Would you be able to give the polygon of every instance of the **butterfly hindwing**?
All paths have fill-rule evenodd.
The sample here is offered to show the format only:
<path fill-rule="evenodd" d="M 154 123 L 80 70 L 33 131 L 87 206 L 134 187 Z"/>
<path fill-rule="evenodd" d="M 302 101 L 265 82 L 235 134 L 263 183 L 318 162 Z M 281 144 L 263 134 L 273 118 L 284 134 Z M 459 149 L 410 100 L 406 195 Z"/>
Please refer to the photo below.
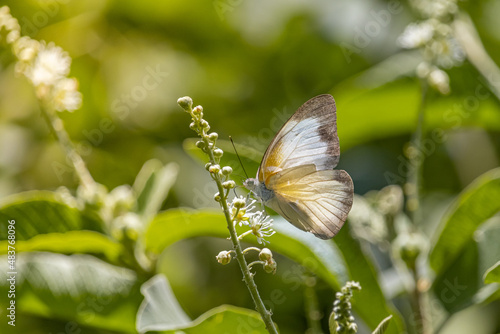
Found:
<path fill-rule="evenodd" d="M 279 213 L 296 227 L 314 234 L 318 237 L 324 239 L 332 238 L 342 227 L 352 206 L 353 183 L 349 175 L 344 170 L 327 170 L 317 171 L 314 165 L 306 165 L 286 170 L 277 174 L 272 177 L 270 187 L 274 190 L 275 197 L 266 204 Z"/>
<path fill-rule="evenodd" d="M 309 164 L 314 164 L 317 170 L 322 170 L 333 169 L 338 163 L 340 154 L 339 143 L 337 133 L 335 101 L 331 95 L 324 94 L 311 99 L 302 105 L 294 114 L 283 126 L 277 134 L 269 146 L 264 156 L 257 175 L 260 182 L 268 182 L 271 176 L 281 171 L 302 165 Z"/>

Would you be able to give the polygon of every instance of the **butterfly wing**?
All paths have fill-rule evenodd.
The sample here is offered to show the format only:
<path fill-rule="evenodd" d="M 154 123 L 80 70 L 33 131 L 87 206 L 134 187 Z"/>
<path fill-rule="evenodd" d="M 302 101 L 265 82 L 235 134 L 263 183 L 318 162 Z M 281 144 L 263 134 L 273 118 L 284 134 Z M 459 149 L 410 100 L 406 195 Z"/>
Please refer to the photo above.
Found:
<path fill-rule="evenodd" d="M 277 212 L 298 228 L 312 233 L 322 239 L 329 239 L 336 235 L 344 224 L 353 202 L 353 183 L 348 173 L 343 170 L 323 170 L 317 171 L 313 164 L 291 168 L 276 174 L 270 178 L 270 186 L 275 196 L 266 204 Z"/>
<path fill-rule="evenodd" d="M 338 164 L 340 153 L 336 121 L 336 108 L 334 99 L 331 95 L 325 94 L 313 98 L 303 104 L 283 126 L 270 144 L 263 158 L 257 174 L 258 180 L 267 184 L 272 176 L 284 170 L 303 165 L 314 164 L 317 170 L 325 170 L 332 169 Z"/>

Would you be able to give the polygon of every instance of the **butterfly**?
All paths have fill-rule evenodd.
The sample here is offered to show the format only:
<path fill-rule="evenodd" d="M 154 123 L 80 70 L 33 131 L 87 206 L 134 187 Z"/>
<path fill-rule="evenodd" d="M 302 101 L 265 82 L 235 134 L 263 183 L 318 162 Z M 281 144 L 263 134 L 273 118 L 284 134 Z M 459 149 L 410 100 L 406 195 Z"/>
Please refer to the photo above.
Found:
<path fill-rule="evenodd" d="M 352 206 L 353 200 L 353 181 L 347 172 L 343 170 L 334 170 L 339 161 L 340 151 L 336 120 L 336 105 L 332 95 L 324 94 L 315 97 L 304 103 L 279 130 L 267 149 L 264 155 L 255 179 L 251 177 L 244 182 L 244 186 L 255 194 L 264 204 L 275 211 L 299 229 L 312 233 L 317 237 L 323 239 L 329 239 L 335 236 L 343 225 Z"/>

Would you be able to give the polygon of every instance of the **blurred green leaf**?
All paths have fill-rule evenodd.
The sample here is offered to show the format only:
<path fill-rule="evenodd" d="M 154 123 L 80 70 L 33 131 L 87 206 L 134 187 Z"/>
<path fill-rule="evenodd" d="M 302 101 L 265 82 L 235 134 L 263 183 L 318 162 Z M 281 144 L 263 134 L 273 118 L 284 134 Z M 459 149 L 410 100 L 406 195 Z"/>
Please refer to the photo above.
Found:
<path fill-rule="evenodd" d="M 375 328 L 379 323 L 379 319 L 387 317 L 388 313 L 394 315 L 394 321 L 390 322 L 394 325 L 389 327 L 387 333 L 399 333 L 404 332 L 405 326 L 397 311 L 386 300 L 377 280 L 377 272 L 371 260 L 365 254 L 362 248 L 362 244 L 351 235 L 349 222 L 348 221 L 334 238 L 335 243 L 337 244 L 342 253 L 348 268 L 351 279 L 358 281 L 362 287 L 362 291 L 356 295 L 352 302 L 356 311 L 370 328 Z"/>
<path fill-rule="evenodd" d="M 474 232 L 479 226 L 496 213 L 500 211 L 500 201 L 494 199 L 500 198 L 500 167 L 487 172 L 471 183 L 458 197 L 447 215 L 442 222 L 443 227 L 435 244 L 430 254 L 430 264 L 438 276 L 448 269 L 467 244 L 472 238 Z"/>
<path fill-rule="evenodd" d="M 49 253 L 17 253 L 16 258 L 16 300 L 17 310 L 20 314 L 27 313 L 43 317 L 64 319 L 70 321 L 74 321 L 82 325 L 130 333 L 135 332 L 135 315 L 142 299 L 140 295 L 135 273 L 130 270 L 113 266 L 88 255 L 73 255 L 69 256 Z M 8 273 L 7 256 L 2 256 L 0 263 L 0 293 L 6 297 L 9 288 Z M 3 298 L 0 303 L 4 309 L 8 300 Z"/>
<path fill-rule="evenodd" d="M 162 204 L 166 198 L 177 177 L 179 166 L 174 163 L 170 163 L 164 166 L 157 160 L 148 160 L 143 166 L 134 183 L 134 189 L 138 195 L 137 198 L 137 212 L 145 221 L 149 221 L 161 208 Z"/>
<path fill-rule="evenodd" d="M 270 238 L 272 249 L 292 259 L 323 279 L 336 289 L 340 289 L 340 284 L 347 280 L 345 265 L 334 244 L 326 242 L 321 242 L 311 234 L 310 236 L 292 227 L 285 226 L 290 224 L 279 224 L 279 217 L 274 227 L 280 232 Z M 212 210 L 198 211 L 182 209 L 172 209 L 159 214 L 151 223 L 145 234 L 144 242 L 146 250 L 159 254 L 167 247 L 175 242 L 189 238 L 205 236 L 210 236 L 222 238 L 227 238 L 229 234 L 224 217 L 219 211 Z M 244 241 L 258 245 L 256 238 L 252 236 L 247 236 Z M 302 239 L 295 239 L 297 232 L 302 235 Z M 329 261 L 333 258 L 338 261 Z"/>
<path fill-rule="evenodd" d="M 0 239 L 7 239 L 7 226 L 9 220 L 15 220 L 16 232 L 16 241 L 27 240 L 39 234 L 52 233 L 63 233 L 67 231 L 87 229 L 102 232 L 101 223 L 97 219 L 79 211 L 78 209 L 68 206 L 60 197 L 57 193 L 45 191 L 31 191 L 11 196 L 3 200 L 0 204 Z"/>
<path fill-rule="evenodd" d="M 203 314 L 191 323 L 191 326 L 180 329 L 185 333 L 190 334 L 223 333 L 235 333 L 262 334 L 267 334 L 268 332 L 259 314 L 255 311 L 228 305 L 221 305 L 210 310 Z M 161 332 L 165 334 L 175 334 L 180 332 L 176 330 Z"/>
<path fill-rule="evenodd" d="M 141 292 L 144 296 L 144 300 L 141 305 L 137 314 L 136 327 L 138 332 L 143 333 L 147 331 L 157 331 L 184 328 L 192 321 L 185 313 L 179 304 L 165 276 L 160 273 L 146 282 L 141 287 Z"/>
<path fill-rule="evenodd" d="M 381 334 L 385 333 L 388 328 L 390 322 L 393 316 L 391 315 L 389 315 L 389 316 L 382 320 L 379 325 L 372 333 L 373 334 Z"/>
<path fill-rule="evenodd" d="M 483 279 L 485 271 L 493 265 L 500 256 L 500 244 L 497 243 L 500 238 L 500 220 L 494 219 L 481 227 L 475 234 L 474 239 L 469 240 L 459 255 L 454 260 L 449 263 L 448 269 L 435 278 L 432 288 L 436 297 L 439 299 L 444 307 L 448 312 L 453 313 L 463 309 L 468 306 L 477 303 L 488 303 L 500 297 L 498 293 L 498 287 L 492 286 L 485 286 Z"/>
<path fill-rule="evenodd" d="M 370 327 L 374 328 L 378 325 L 379 319 L 396 312 L 388 306 L 377 282 L 374 269 L 350 235 L 338 235 L 334 238 L 339 248 L 332 241 L 321 241 L 311 234 L 303 232 L 293 227 L 282 218 L 277 216 L 275 220 L 274 227 L 277 233 L 270 238 L 271 249 L 288 257 L 306 268 L 329 284 L 333 289 L 338 290 L 347 280 L 352 279 L 359 281 L 367 287 L 354 305 L 356 311 Z M 178 241 L 188 238 L 204 236 L 212 236 L 227 239 L 228 233 L 223 214 L 217 211 L 197 211 L 174 209 L 159 214 L 151 223 L 145 234 L 144 242 L 146 250 L 159 254 L 166 247 Z M 400 320 L 389 333 L 397 333 L 403 326 Z M 243 239 L 246 241 L 258 245 L 254 236 Z"/>
<path fill-rule="evenodd" d="M 123 246 L 105 235 L 98 232 L 83 230 L 81 231 L 70 231 L 63 233 L 49 233 L 36 235 L 28 240 L 18 240 L 14 245 L 17 252 L 32 252 L 41 251 L 67 254 L 80 253 L 89 253 L 99 255 L 103 255 L 112 262 L 115 262 L 123 251 Z M 8 249 L 8 240 L 0 242 L 0 254 L 6 254 Z"/>
<path fill-rule="evenodd" d="M 486 284 L 495 283 L 500 283 L 500 261 L 498 261 L 498 262 L 487 270 L 484 275 L 484 281 Z"/>

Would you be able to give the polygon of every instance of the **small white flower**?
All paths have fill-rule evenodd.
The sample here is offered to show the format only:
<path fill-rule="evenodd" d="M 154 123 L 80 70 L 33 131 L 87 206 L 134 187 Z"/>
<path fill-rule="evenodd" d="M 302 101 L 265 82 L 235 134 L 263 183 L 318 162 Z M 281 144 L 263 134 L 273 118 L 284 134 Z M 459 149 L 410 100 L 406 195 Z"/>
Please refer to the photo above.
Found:
<path fill-rule="evenodd" d="M 257 238 L 258 244 L 265 244 L 267 241 L 263 238 L 269 237 L 276 233 L 272 228 L 273 220 L 266 215 L 264 211 L 257 211 L 259 212 L 252 213 L 249 218 L 248 222 L 252 232 Z"/>
<path fill-rule="evenodd" d="M 80 108 L 82 101 L 82 94 L 78 90 L 78 81 L 74 78 L 63 78 L 55 83 L 53 96 L 54 108 L 58 111 L 62 111 L 66 110 L 71 112 Z"/>
<path fill-rule="evenodd" d="M 7 30 L 6 31 L 6 43 L 11 44 L 17 40 L 20 36 L 20 31 L 21 29 L 17 19 L 13 18 L 11 14 L 10 15 L 10 10 L 8 6 L 0 7 L 0 33 L 1 34 L 3 29 Z M 2 36 L 0 34 L 0 40 L 1 40 Z"/>
<path fill-rule="evenodd" d="M 32 82 L 36 87 L 43 84 L 48 85 L 52 85 L 68 75 L 70 70 L 71 58 L 62 48 L 55 46 L 52 42 L 47 45 L 41 44 L 41 47 L 34 61 L 34 63 L 25 74 Z"/>
<path fill-rule="evenodd" d="M 433 25 L 429 22 L 425 21 L 418 23 L 411 23 L 406 27 L 404 32 L 400 35 L 398 39 L 398 43 L 401 47 L 409 49 L 419 47 L 424 45 L 432 39 L 434 32 Z"/>
<path fill-rule="evenodd" d="M 446 72 L 443 71 L 437 68 L 430 72 L 428 79 L 430 85 L 435 88 L 441 93 L 444 94 L 448 94 L 450 91 L 449 82 L 449 78 Z"/>

